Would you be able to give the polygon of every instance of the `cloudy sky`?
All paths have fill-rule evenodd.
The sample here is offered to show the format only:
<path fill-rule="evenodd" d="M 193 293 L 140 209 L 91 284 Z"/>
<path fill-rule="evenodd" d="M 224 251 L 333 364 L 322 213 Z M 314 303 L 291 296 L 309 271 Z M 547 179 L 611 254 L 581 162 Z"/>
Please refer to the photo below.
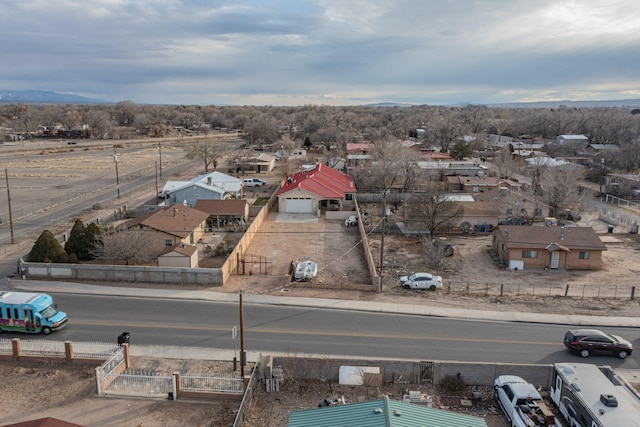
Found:
<path fill-rule="evenodd" d="M 0 0 L 0 90 L 49 90 L 87 96 L 115 102 L 129 100 L 139 103 L 223 105 L 295 105 L 312 104 L 345 105 L 390 102 L 425 104 L 482 103 L 557 100 L 606 100 L 640 98 L 640 2 L 631 0 L 208 0 Z"/>

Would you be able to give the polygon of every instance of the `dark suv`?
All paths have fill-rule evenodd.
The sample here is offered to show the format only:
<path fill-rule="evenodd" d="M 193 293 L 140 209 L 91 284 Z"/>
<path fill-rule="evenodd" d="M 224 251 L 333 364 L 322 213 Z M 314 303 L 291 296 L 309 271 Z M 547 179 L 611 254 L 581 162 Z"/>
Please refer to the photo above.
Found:
<path fill-rule="evenodd" d="M 622 359 L 624 359 L 633 353 L 633 345 L 628 341 L 618 336 L 605 333 L 599 330 L 591 329 L 584 329 L 582 330 L 571 330 L 566 333 L 564 339 L 564 344 L 568 349 L 577 353 L 582 357 L 587 357 L 592 354 L 604 354 L 615 355 Z"/>

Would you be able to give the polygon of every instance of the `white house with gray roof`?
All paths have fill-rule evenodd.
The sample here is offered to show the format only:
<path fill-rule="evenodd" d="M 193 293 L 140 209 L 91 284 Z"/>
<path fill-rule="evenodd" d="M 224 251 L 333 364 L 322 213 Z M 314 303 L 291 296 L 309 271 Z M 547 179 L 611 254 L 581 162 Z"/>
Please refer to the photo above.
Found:
<path fill-rule="evenodd" d="M 188 181 L 168 181 L 163 188 L 164 193 L 169 195 L 170 202 L 181 204 L 193 207 L 198 200 L 215 200 L 240 199 L 244 196 L 242 183 L 240 179 L 219 172 L 216 171 L 194 178 Z"/>

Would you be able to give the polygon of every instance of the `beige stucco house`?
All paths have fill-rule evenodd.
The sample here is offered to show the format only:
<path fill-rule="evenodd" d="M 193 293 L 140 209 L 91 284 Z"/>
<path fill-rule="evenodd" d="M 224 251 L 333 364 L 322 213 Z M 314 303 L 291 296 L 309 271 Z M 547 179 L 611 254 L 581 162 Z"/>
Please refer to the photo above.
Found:
<path fill-rule="evenodd" d="M 119 227 L 143 232 L 150 236 L 153 247 L 159 254 L 167 247 L 171 247 L 179 244 L 194 245 L 202 238 L 205 231 L 206 221 L 210 214 L 196 209 L 181 205 L 174 205 L 164 209 L 158 210 L 146 215 L 132 219 Z"/>
<path fill-rule="evenodd" d="M 550 227 L 521 225 L 523 226 L 501 226 L 493 231 L 492 249 L 508 268 L 516 269 L 537 268 L 591 270 L 601 268 L 602 260 L 602 252 L 608 250 L 593 229 L 589 227 Z"/>

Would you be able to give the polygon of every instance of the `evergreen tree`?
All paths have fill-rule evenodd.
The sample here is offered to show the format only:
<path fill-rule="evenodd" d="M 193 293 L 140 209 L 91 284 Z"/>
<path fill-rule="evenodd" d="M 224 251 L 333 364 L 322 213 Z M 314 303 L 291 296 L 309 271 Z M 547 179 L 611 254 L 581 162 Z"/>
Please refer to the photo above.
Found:
<path fill-rule="evenodd" d="M 64 247 L 65 252 L 70 255 L 75 254 L 78 260 L 85 260 L 90 259 L 89 251 L 92 243 L 89 239 L 86 229 L 83 223 L 80 219 L 76 219 L 67 241 Z"/>
<path fill-rule="evenodd" d="M 66 252 L 54 236 L 49 230 L 45 230 L 36 241 L 29 254 L 29 260 L 33 262 L 66 262 L 68 258 Z"/>
<path fill-rule="evenodd" d="M 454 159 L 458 160 L 462 160 L 469 157 L 473 156 L 473 150 L 471 146 L 466 142 L 462 140 L 458 140 L 453 147 L 450 154 Z"/>

